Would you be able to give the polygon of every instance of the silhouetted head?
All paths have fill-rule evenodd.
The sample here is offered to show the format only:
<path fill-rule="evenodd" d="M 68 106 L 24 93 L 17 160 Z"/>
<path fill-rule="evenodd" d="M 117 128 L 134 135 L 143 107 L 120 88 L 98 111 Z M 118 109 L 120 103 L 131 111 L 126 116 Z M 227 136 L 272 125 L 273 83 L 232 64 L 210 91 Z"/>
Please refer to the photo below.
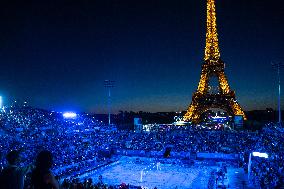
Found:
<path fill-rule="evenodd" d="M 44 169 L 47 170 L 51 168 L 53 163 L 53 160 L 51 152 L 50 152 L 46 150 L 42 151 L 41 151 L 38 155 L 36 159 L 36 167 L 40 169 Z"/>
<path fill-rule="evenodd" d="M 16 165 L 20 160 L 20 156 L 18 151 L 14 150 L 12 151 L 11 151 L 7 154 L 6 158 L 9 164 L 12 165 Z"/>

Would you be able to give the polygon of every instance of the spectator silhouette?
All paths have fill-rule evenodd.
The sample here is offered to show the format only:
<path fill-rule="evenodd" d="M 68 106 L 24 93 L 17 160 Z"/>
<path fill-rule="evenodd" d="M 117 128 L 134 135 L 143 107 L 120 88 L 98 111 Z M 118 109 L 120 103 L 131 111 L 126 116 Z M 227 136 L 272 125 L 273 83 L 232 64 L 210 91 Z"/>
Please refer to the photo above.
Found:
<path fill-rule="evenodd" d="M 102 175 L 99 175 L 99 180 L 97 185 L 99 186 L 103 186 L 104 184 L 102 180 Z"/>
<path fill-rule="evenodd" d="M 44 150 L 39 153 L 36 159 L 36 168 L 33 170 L 32 175 L 32 184 L 34 188 L 35 189 L 59 189 L 59 184 L 55 177 L 50 170 L 51 166 L 52 168 L 53 160 L 51 152 Z"/>
<path fill-rule="evenodd" d="M 6 158 L 8 162 L 8 166 L 7 167 L 3 169 L 0 175 L 0 188 L 7 189 L 23 189 L 24 187 L 24 178 L 25 174 L 29 171 L 30 167 L 29 166 L 24 168 L 18 167 L 18 163 L 19 164 L 21 160 L 20 155 L 18 151 L 12 150 L 14 151 L 10 151 L 7 155 Z"/>

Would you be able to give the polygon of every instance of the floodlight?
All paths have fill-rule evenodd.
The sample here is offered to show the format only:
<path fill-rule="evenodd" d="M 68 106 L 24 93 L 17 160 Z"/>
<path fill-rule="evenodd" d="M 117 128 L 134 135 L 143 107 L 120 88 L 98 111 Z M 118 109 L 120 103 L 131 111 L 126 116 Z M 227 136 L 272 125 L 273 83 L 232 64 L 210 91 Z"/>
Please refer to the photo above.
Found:
<path fill-rule="evenodd" d="M 252 155 L 256 157 L 268 158 L 268 154 L 267 153 L 253 152 Z"/>
<path fill-rule="evenodd" d="M 64 114 L 63 112 L 63 117 L 66 118 L 70 119 L 71 118 L 76 118 L 77 114 L 73 112 L 65 112 Z"/>

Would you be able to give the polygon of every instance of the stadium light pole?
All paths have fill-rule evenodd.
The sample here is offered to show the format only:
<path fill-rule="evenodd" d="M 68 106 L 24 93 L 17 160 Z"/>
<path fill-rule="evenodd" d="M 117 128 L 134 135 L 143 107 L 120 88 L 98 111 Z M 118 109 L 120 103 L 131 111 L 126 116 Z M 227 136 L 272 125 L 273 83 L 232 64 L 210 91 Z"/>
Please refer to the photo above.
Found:
<path fill-rule="evenodd" d="M 282 67 L 283 69 L 284 65 L 284 64 L 279 62 L 272 62 L 271 64 L 274 69 L 277 69 L 278 83 L 278 122 L 281 126 L 281 121 L 282 123 L 281 118 L 281 96 L 280 98 L 281 92 L 281 86 L 280 71 Z"/>
<path fill-rule="evenodd" d="M 1 95 L 0 97 L 0 107 L 2 110 L 3 103 L 3 99 Z"/>
<path fill-rule="evenodd" d="M 114 86 L 114 81 L 110 80 L 105 80 L 104 82 L 104 86 L 108 91 L 108 122 L 110 126 L 111 122 L 111 112 L 110 114 L 111 108 L 111 88 L 115 87 Z"/>

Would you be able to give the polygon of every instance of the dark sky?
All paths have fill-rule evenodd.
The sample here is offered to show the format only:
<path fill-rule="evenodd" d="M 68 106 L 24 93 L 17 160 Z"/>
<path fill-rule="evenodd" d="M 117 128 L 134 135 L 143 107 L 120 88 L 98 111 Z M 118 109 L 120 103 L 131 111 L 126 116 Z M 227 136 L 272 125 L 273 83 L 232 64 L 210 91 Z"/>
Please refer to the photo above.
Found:
<path fill-rule="evenodd" d="M 106 92 L 103 81 L 107 79 L 115 80 L 115 86 L 112 91 L 113 97 L 113 113 L 119 110 L 148 111 L 176 111 L 185 110 L 191 101 L 192 93 L 196 90 L 200 75 L 204 54 L 205 38 L 206 0 L 127 0 L 51 1 L 8 1 L 0 4 L 0 93 L 6 102 L 15 99 L 27 100 L 33 106 L 61 111 L 68 110 L 83 111 L 101 113 L 106 112 Z M 237 99 L 245 110 L 258 109 L 277 106 L 277 93 L 276 76 L 270 65 L 271 61 L 279 61 L 284 63 L 284 8 L 282 0 L 217 0 L 217 19 L 221 56 L 226 64 L 226 73 L 231 88 L 236 91 Z"/>

